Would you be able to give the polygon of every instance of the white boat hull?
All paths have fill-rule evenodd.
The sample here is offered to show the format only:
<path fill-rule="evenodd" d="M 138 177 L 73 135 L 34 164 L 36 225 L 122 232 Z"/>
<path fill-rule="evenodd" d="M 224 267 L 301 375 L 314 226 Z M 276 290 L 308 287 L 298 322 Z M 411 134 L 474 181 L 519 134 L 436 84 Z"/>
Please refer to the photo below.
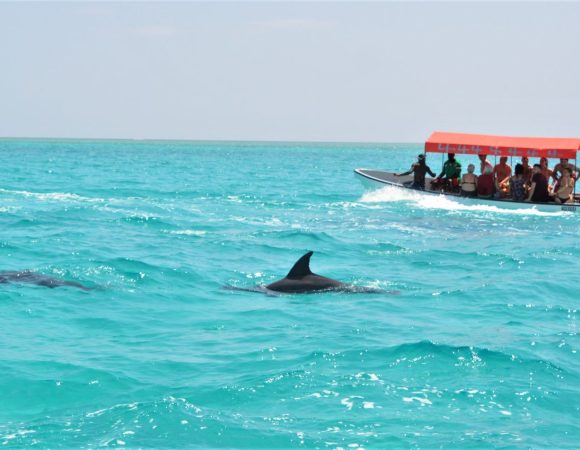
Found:
<path fill-rule="evenodd" d="M 389 172 L 369 169 L 355 169 L 354 172 L 366 188 L 374 190 L 388 186 L 399 188 L 426 195 L 431 195 L 442 196 L 458 203 L 466 205 L 487 205 L 505 209 L 535 209 L 542 212 L 580 212 L 580 204 L 577 199 L 574 203 L 561 204 L 547 203 L 516 202 L 510 199 L 489 199 L 466 197 L 451 193 L 445 193 L 438 190 L 428 190 L 422 191 L 413 189 L 406 185 L 412 183 L 412 175 L 399 177 L 395 177 L 393 172 Z M 426 186 L 429 186 L 430 179 L 426 179 Z"/>

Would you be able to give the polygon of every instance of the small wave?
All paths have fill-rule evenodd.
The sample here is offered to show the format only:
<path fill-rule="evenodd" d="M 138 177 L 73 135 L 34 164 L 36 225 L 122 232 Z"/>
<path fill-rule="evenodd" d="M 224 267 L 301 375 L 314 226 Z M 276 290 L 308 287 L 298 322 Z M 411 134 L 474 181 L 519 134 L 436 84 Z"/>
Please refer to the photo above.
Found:
<path fill-rule="evenodd" d="M 325 232 L 320 232 L 308 231 L 304 229 L 291 229 L 293 230 L 277 231 L 261 231 L 252 233 L 253 236 L 260 237 L 274 237 L 278 240 L 288 240 L 292 241 L 297 240 L 304 242 L 308 241 L 312 243 L 327 242 L 338 242 L 338 239 Z"/>
<path fill-rule="evenodd" d="M 413 202 L 417 207 L 425 209 L 439 209 L 451 211 L 467 211 L 488 212 L 500 214 L 519 215 L 529 215 L 555 217 L 562 216 L 569 216 L 573 213 L 558 211 L 560 212 L 548 212 L 540 211 L 531 204 L 529 208 L 517 209 L 511 209 L 498 207 L 493 205 L 477 204 L 467 205 L 456 201 L 447 196 L 427 194 L 395 187 L 387 186 L 380 189 L 363 194 L 359 201 L 363 203 L 406 202 Z"/>
<path fill-rule="evenodd" d="M 350 209 L 380 209 L 380 205 L 371 204 L 376 202 L 364 202 L 362 203 L 360 202 L 340 201 L 338 202 L 325 203 L 320 206 L 331 209 L 333 208 Z"/>
<path fill-rule="evenodd" d="M 53 192 L 48 192 L 44 193 L 38 192 L 24 191 L 0 189 L 1 193 L 24 196 L 25 197 L 34 198 L 43 201 L 53 201 L 68 202 L 72 201 L 79 202 L 100 203 L 104 203 L 106 200 L 102 198 L 86 197 L 71 193 Z"/>
<path fill-rule="evenodd" d="M 152 265 L 142 261 L 128 258 L 114 258 L 114 259 L 103 261 L 94 261 L 95 266 L 86 272 L 90 274 L 94 277 L 98 277 L 101 285 L 108 286 L 117 286 L 134 285 L 149 281 L 155 280 L 157 276 L 168 272 L 163 267 L 156 265 Z"/>
<path fill-rule="evenodd" d="M 240 446 L 240 436 L 248 439 L 248 435 L 263 446 L 269 448 L 288 448 L 296 446 L 289 433 L 272 428 L 273 421 L 250 417 L 242 417 L 239 413 L 215 409 L 178 395 L 153 399 L 135 400 L 125 397 L 122 401 L 110 402 L 105 395 L 105 400 L 93 403 L 92 408 L 85 410 L 60 411 L 30 422 L 8 423 L 4 428 L 0 428 L 0 442 L 18 447 L 29 447 L 34 445 L 44 447 L 60 446 L 67 448 L 102 447 L 152 447 L 157 448 L 170 447 L 191 447 L 193 435 L 199 447 L 208 448 L 218 447 L 236 448 Z M 60 431 L 55 439 L 55 428 Z"/>
<path fill-rule="evenodd" d="M 13 213 L 21 209 L 20 207 L 0 207 L 0 213 Z"/>
<path fill-rule="evenodd" d="M 160 217 L 154 215 L 150 215 L 146 213 L 137 213 L 132 215 L 120 218 L 118 221 L 134 225 L 140 225 L 151 226 L 157 228 L 162 227 L 166 228 L 171 226 L 171 224 L 163 221 Z"/>
<path fill-rule="evenodd" d="M 356 349 L 338 353 L 314 352 L 305 358 L 305 361 L 310 363 L 322 360 L 333 360 L 354 361 L 362 358 L 383 361 L 390 361 L 390 368 L 405 362 L 422 364 L 427 360 L 439 358 L 446 359 L 458 366 L 475 367 L 489 365 L 496 369 L 500 366 L 515 364 L 540 368 L 550 373 L 560 373 L 566 371 L 549 361 L 542 359 L 531 359 L 501 351 L 472 346 L 459 346 L 435 343 L 428 340 L 400 344 L 382 349 L 372 350 Z"/>
<path fill-rule="evenodd" d="M 274 217 L 268 218 L 253 218 L 237 216 L 233 216 L 231 219 L 238 222 L 249 225 L 267 226 L 274 227 L 285 227 L 288 225 L 278 218 Z"/>
<path fill-rule="evenodd" d="M 200 236 L 203 236 L 207 234 L 207 231 L 203 230 L 199 230 L 187 229 L 185 230 L 180 230 L 166 231 L 167 233 L 175 235 Z"/>
<path fill-rule="evenodd" d="M 367 249 L 366 252 L 370 255 L 379 255 L 383 256 L 392 255 L 410 255 L 416 253 L 416 251 L 399 245 L 389 243 L 379 242 L 380 243 L 364 244 L 359 244 L 359 246 Z"/>

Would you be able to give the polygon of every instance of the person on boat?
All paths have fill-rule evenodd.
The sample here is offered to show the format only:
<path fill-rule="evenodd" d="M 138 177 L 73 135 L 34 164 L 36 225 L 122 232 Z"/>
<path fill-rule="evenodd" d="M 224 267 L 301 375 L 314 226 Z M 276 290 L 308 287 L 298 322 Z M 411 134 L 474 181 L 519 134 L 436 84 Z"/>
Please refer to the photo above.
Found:
<path fill-rule="evenodd" d="M 493 168 L 492 164 L 488 161 L 487 160 L 487 155 L 483 154 L 479 154 L 478 157 L 480 161 L 480 173 L 482 176 L 485 172 L 485 168 L 488 167 L 491 169 L 493 169 Z"/>
<path fill-rule="evenodd" d="M 524 201 L 541 202 L 548 202 L 550 199 L 548 189 L 548 183 L 546 178 L 541 172 L 541 168 L 539 164 L 534 164 L 533 169 L 533 173 L 532 180 L 530 188 L 527 199 Z"/>
<path fill-rule="evenodd" d="M 414 178 L 413 183 L 409 186 L 414 189 L 425 190 L 425 183 L 426 173 L 429 173 L 430 176 L 435 177 L 436 175 L 430 168 L 430 167 L 426 165 L 425 156 L 424 154 L 419 154 L 417 158 L 418 160 L 417 162 L 412 164 L 411 168 L 406 172 L 393 175 L 398 176 L 404 176 L 413 173 Z"/>
<path fill-rule="evenodd" d="M 476 167 L 472 164 L 468 164 L 468 173 L 464 174 L 461 181 L 461 195 L 467 197 L 477 197 L 477 183 L 478 177 L 474 173 Z"/>
<path fill-rule="evenodd" d="M 500 163 L 495 166 L 493 170 L 495 181 L 496 195 L 503 196 L 507 195 L 509 192 L 509 181 L 512 173 L 512 169 L 507 163 L 508 157 L 502 156 L 500 159 Z"/>
<path fill-rule="evenodd" d="M 477 184 L 477 196 L 481 198 L 492 198 L 494 194 L 495 190 L 493 174 L 493 170 L 491 165 L 485 167 L 483 174 L 478 177 Z"/>
<path fill-rule="evenodd" d="M 521 160 L 521 164 L 523 167 L 523 177 L 525 181 L 525 182 L 529 187 L 533 173 L 532 166 L 529 165 L 529 158 L 526 156 L 522 156 Z"/>
<path fill-rule="evenodd" d="M 572 200 L 574 188 L 574 180 L 571 175 L 572 173 L 569 168 L 564 168 L 558 184 L 558 189 L 552 194 L 554 198 L 554 202 L 559 203 L 566 203 Z"/>
<path fill-rule="evenodd" d="M 545 156 L 540 159 L 541 174 L 542 173 L 545 177 L 549 184 L 551 176 L 553 179 L 553 172 L 548 166 L 548 160 Z"/>
<path fill-rule="evenodd" d="M 515 201 L 520 202 L 524 201 L 526 197 L 527 180 L 525 176 L 525 168 L 522 164 L 518 163 L 515 167 L 514 174 L 510 179 L 510 191 L 512 195 L 512 199 Z"/>
<path fill-rule="evenodd" d="M 444 163 L 442 171 L 436 179 L 432 181 L 432 185 L 434 188 L 443 186 L 447 190 L 451 191 L 456 190 L 459 184 L 458 180 L 461 174 L 461 165 L 455 158 L 455 153 L 448 153 L 448 160 Z"/>
<path fill-rule="evenodd" d="M 562 174 L 564 169 L 569 168 L 572 175 L 572 178 L 576 179 L 576 173 L 579 172 L 578 168 L 574 165 L 569 163 L 569 160 L 566 158 L 561 158 L 559 163 L 555 165 L 553 172 L 553 176 L 554 180 L 558 181 Z"/>

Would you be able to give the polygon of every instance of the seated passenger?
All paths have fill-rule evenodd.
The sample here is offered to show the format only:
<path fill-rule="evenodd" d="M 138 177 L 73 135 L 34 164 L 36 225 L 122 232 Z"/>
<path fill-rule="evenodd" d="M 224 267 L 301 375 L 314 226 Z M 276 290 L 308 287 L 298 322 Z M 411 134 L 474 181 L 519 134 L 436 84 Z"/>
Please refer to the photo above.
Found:
<path fill-rule="evenodd" d="M 493 170 L 495 181 L 495 185 L 496 191 L 499 196 L 506 196 L 509 192 L 509 182 L 512 172 L 511 168 L 507 163 L 508 157 L 502 156 L 500 159 L 500 163 L 495 166 Z"/>
<path fill-rule="evenodd" d="M 398 174 L 393 174 L 396 176 L 404 176 L 413 173 L 414 178 L 412 184 L 409 186 L 414 189 L 425 190 L 425 181 L 426 173 L 428 173 L 433 177 L 435 177 L 435 173 L 432 172 L 430 168 L 426 165 L 425 158 L 425 154 L 419 154 L 417 162 L 412 164 L 411 168 L 406 172 Z"/>
<path fill-rule="evenodd" d="M 458 180 L 461 173 L 461 165 L 455 158 L 455 153 L 448 153 L 448 160 L 444 163 L 442 171 L 436 179 L 432 181 L 433 188 L 442 187 L 446 190 L 453 191 L 457 189 L 459 184 Z"/>
<path fill-rule="evenodd" d="M 512 196 L 513 200 L 520 202 L 524 201 L 526 197 L 526 189 L 527 181 L 525 177 L 525 169 L 523 165 L 518 163 L 515 167 L 515 175 L 510 178 L 510 189 Z"/>
<path fill-rule="evenodd" d="M 541 172 L 541 168 L 539 164 L 534 164 L 533 169 L 532 183 L 531 184 L 527 199 L 524 201 L 541 202 L 548 202 L 550 199 L 548 192 L 548 184 L 545 176 Z"/>
<path fill-rule="evenodd" d="M 492 169 L 490 166 L 484 168 L 484 173 L 478 177 L 477 184 L 477 196 L 481 198 L 491 198 L 494 194 L 495 190 L 493 177 L 492 173 Z"/>
<path fill-rule="evenodd" d="M 462 178 L 461 185 L 461 195 L 468 197 L 473 197 L 477 196 L 477 183 L 478 177 L 474 174 L 475 166 L 472 164 L 468 164 L 468 173 L 464 174 Z"/>
<path fill-rule="evenodd" d="M 573 200 L 574 182 L 573 178 L 571 176 L 571 170 L 568 168 L 563 168 L 562 175 L 559 181 L 557 190 L 552 194 L 556 203 L 565 203 L 569 202 Z"/>

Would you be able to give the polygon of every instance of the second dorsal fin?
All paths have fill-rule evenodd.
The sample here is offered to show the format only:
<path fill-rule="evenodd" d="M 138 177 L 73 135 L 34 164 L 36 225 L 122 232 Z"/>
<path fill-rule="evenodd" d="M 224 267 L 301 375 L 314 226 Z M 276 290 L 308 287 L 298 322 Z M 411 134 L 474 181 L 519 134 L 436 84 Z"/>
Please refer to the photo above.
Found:
<path fill-rule="evenodd" d="M 293 279 L 300 278 L 312 274 L 309 266 L 311 255 L 312 257 L 313 252 L 311 251 L 301 257 L 294 265 L 290 271 L 285 278 Z"/>

